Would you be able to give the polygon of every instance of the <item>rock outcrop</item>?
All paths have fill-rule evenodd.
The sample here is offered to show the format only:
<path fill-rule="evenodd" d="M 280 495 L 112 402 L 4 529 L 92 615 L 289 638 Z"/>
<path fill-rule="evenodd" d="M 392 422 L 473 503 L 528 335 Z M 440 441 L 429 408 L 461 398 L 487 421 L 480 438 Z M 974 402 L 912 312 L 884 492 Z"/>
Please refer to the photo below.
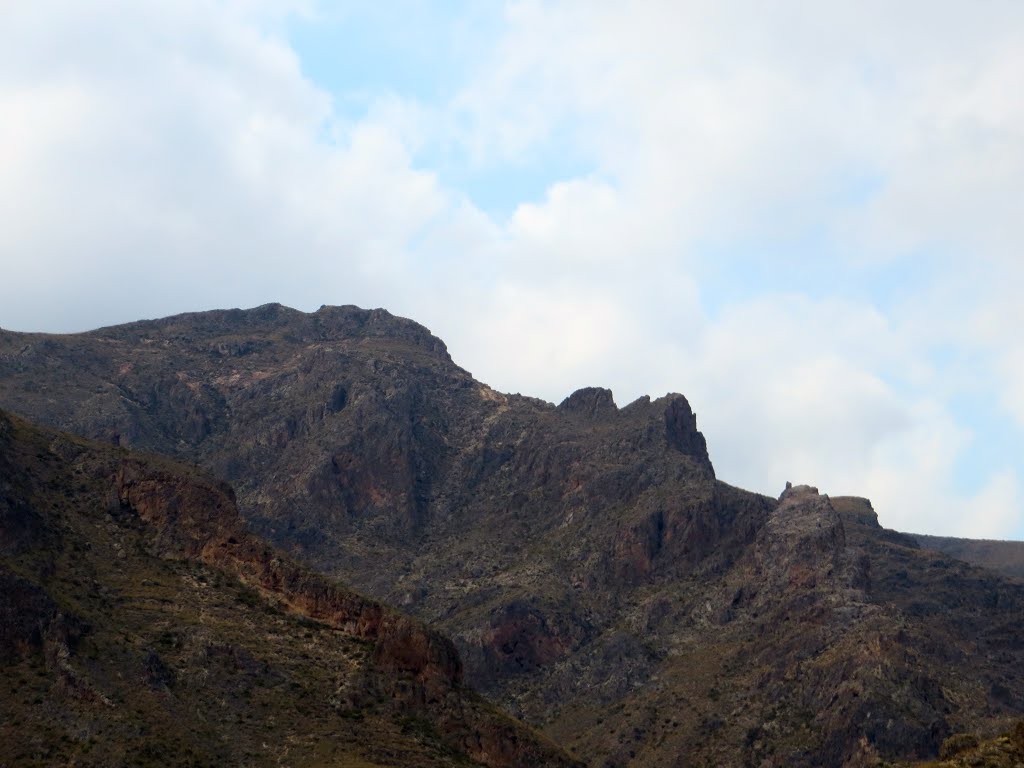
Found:
<path fill-rule="evenodd" d="M 565 399 L 558 407 L 559 410 L 568 413 L 572 413 L 591 418 L 598 418 L 615 414 L 618 410 L 611 391 L 604 388 L 591 387 L 578 390 Z"/>

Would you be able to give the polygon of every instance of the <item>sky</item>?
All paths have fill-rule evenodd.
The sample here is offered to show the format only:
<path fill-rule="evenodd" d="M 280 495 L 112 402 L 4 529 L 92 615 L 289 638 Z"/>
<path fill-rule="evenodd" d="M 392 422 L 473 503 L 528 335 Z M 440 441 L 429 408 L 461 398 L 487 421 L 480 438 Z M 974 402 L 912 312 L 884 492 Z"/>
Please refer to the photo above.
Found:
<path fill-rule="evenodd" d="M 189 0 L 0 0 L 0 326 L 8 330 L 68 332 L 188 311 L 278 302 L 309 312 L 326 303 L 379 307 L 421 322 L 445 341 L 455 361 L 496 389 L 559 401 L 581 386 L 609 386 L 622 406 L 644 394 L 685 393 L 695 411 L 720 479 L 776 496 L 788 481 L 814 484 L 829 494 L 868 496 L 886 527 L 945 535 L 1024 540 L 1024 3 L 911 0 L 588 2 Z"/>

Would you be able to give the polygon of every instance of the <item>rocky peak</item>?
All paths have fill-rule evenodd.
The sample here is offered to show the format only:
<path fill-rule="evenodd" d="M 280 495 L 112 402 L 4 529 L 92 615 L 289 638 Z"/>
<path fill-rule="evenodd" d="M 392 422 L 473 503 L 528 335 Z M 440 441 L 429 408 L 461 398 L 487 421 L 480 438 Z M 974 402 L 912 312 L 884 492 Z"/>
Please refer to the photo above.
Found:
<path fill-rule="evenodd" d="M 771 580 L 804 587 L 819 586 L 833 581 L 840 567 L 846 544 L 845 530 L 841 518 L 832 505 L 828 496 L 820 494 L 816 487 L 787 483 L 776 507 L 766 521 L 759 548 L 759 558 L 762 568 Z"/>
<path fill-rule="evenodd" d="M 676 393 L 671 393 L 661 400 L 666 401 L 664 411 L 665 431 L 668 444 L 671 448 L 700 460 L 710 468 L 712 466 L 708 455 L 706 441 L 703 435 L 697 428 L 696 417 L 687 400 L 683 395 Z"/>
<path fill-rule="evenodd" d="M 326 335 L 331 337 L 390 338 L 403 340 L 440 355 L 450 360 L 446 346 L 443 341 L 435 336 L 425 327 L 409 319 L 393 315 L 382 308 L 366 310 L 352 305 L 336 306 L 323 305 L 317 311 L 306 316 Z"/>
<path fill-rule="evenodd" d="M 851 497 L 834 497 L 830 500 L 837 511 L 844 520 L 873 529 L 881 529 L 877 514 L 872 505 L 871 501 L 866 498 L 849 496 Z"/>
<path fill-rule="evenodd" d="M 776 509 L 769 518 L 767 524 L 775 534 L 793 539 L 815 538 L 822 531 L 842 528 L 842 522 L 829 497 L 820 493 L 817 487 L 806 485 L 793 485 L 789 482 L 780 496 Z"/>
<path fill-rule="evenodd" d="M 842 521 L 845 529 L 848 543 L 859 544 L 866 537 L 884 541 L 904 547 L 917 548 L 918 543 L 913 536 L 883 528 L 869 499 L 861 497 L 847 496 L 843 497 L 831 497 L 831 502 Z"/>
<path fill-rule="evenodd" d="M 558 406 L 558 410 L 569 413 L 579 414 L 591 418 L 597 418 L 617 413 L 618 409 L 614 401 L 611 390 L 598 387 L 589 387 L 576 390 Z"/>
<path fill-rule="evenodd" d="M 792 482 L 787 481 L 784 490 L 780 495 L 779 500 L 780 504 L 784 502 L 799 499 L 806 499 L 821 496 L 817 487 L 804 484 L 794 486 Z"/>

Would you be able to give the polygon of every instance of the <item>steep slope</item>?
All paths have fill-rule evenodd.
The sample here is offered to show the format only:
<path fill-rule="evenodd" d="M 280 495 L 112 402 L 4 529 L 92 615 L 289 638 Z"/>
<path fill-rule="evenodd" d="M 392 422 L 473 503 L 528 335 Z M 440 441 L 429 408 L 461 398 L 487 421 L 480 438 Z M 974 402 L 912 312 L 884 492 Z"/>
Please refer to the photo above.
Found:
<path fill-rule="evenodd" d="M 979 540 L 914 534 L 913 538 L 923 548 L 944 553 L 973 564 L 993 570 L 1013 579 L 1024 581 L 1024 542 L 1015 541 Z"/>
<path fill-rule="evenodd" d="M 1024 619 L 1024 588 L 945 556 L 920 550 L 913 539 L 881 529 L 867 501 L 824 497 L 808 487 L 789 489 L 779 501 L 743 491 L 717 480 L 693 413 L 681 394 L 617 407 L 607 389 L 581 389 L 559 405 L 493 391 L 453 364 L 442 343 L 421 327 L 378 310 L 326 307 L 310 315 L 274 306 L 188 315 L 69 336 L 0 334 L 0 404 L 65 429 L 198 462 L 237 487 L 241 511 L 252 526 L 316 567 L 432 622 L 456 639 L 469 682 L 594 765 L 866 765 L 881 757 L 907 759 L 933 756 L 949 733 L 997 726 L 1024 709 L 1024 648 L 1013 627 Z"/>
<path fill-rule="evenodd" d="M 451 643 L 422 625 L 294 564 L 242 530 L 230 489 L 165 459 L 143 458 L 40 430 L 0 412 L 0 686 L 10 694 L 0 697 L 0 764 L 32 764 L 442 766 L 570 766 L 571 760 L 461 686 L 461 664 Z"/>

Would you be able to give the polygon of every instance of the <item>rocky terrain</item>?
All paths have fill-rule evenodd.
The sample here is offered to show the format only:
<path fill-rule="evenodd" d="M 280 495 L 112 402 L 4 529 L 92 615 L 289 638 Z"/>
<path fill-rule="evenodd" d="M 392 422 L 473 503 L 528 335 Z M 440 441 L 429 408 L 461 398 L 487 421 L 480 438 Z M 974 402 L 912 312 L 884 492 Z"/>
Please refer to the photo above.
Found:
<path fill-rule="evenodd" d="M 156 452 L 194 463 L 234 486 L 247 525 L 316 569 L 413 614 L 452 637 L 462 656 L 467 681 L 593 766 L 753 765 L 758 766 L 874 765 L 880 760 L 931 759 L 950 734 L 1006 728 L 1024 709 L 1024 585 L 922 546 L 912 537 L 882 529 L 866 499 L 828 497 L 807 486 L 791 487 L 778 500 L 743 491 L 718 480 L 690 404 L 678 393 L 618 407 L 607 389 L 580 389 L 559 405 L 491 390 L 452 362 L 443 343 L 419 325 L 381 311 L 328 306 L 310 315 L 270 304 L 261 308 L 192 314 L 67 336 L 0 333 L 0 405 L 47 424 L 119 446 Z"/>
<path fill-rule="evenodd" d="M 413 620 L 299 566 L 243 530 L 230 489 L 198 472 L 162 459 L 140 457 L 37 429 L 0 411 L 0 687 L 0 765 L 181 765 L 498 766 L 573 765 L 550 743 L 499 712 L 461 685 L 461 663 L 451 642 Z"/>

